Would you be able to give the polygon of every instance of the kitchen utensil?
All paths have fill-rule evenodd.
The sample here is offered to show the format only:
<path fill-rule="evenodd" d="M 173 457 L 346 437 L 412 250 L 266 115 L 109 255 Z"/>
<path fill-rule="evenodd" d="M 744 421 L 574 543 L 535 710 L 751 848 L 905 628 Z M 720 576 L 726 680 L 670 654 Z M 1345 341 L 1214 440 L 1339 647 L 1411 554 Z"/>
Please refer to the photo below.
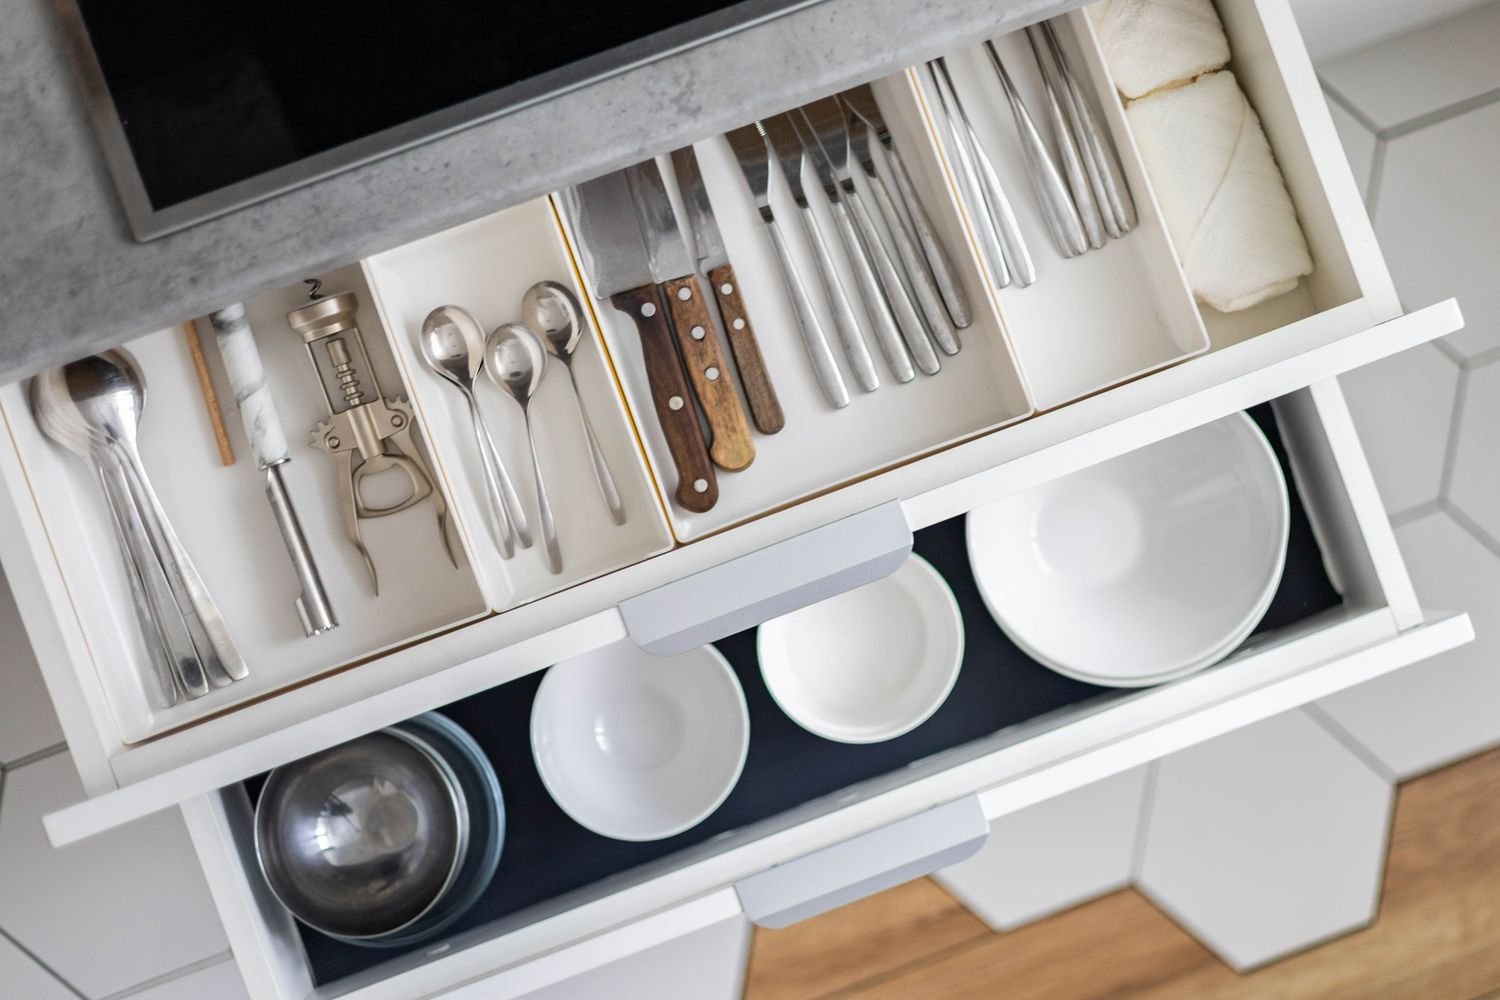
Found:
<path fill-rule="evenodd" d="M 626 174 L 643 233 L 652 274 L 663 293 L 680 353 L 710 431 L 710 457 L 720 467 L 734 472 L 745 468 L 753 461 L 755 453 L 746 417 L 729 376 L 729 370 L 689 252 L 679 227 L 658 166 L 653 158 L 628 168 Z"/>
<path fill-rule="evenodd" d="M 1004 272 L 1024 288 L 1035 281 L 1035 267 L 998 174 L 975 130 L 960 99 L 945 60 L 940 58 L 927 64 L 937 92 L 945 123 L 961 167 L 960 173 L 968 174 L 972 180 L 969 193 L 973 201 L 971 214 L 980 219 L 995 237 L 991 250 L 998 248 L 1004 259 Z"/>
<path fill-rule="evenodd" d="M 869 84 L 865 84 L 837 94 L 834 99 L 844 119 L 852 126 L 857 118 L 882 149 L 882 170 L 876 170 L 872 145 L 866 144 L 867 152 L 860 160 L 867 174 L 878 180 L 897 210 L 891 213 L 892 220 L 899 219 L 919 243 L 925 267 L 908 268 L 914 272 L 929 274 L 935 283 L 952 322 L 957 329 L 967 328 L 972 322 L 972 314 L 968 299 L 949 255 L 912 183 L 911 179 Z M 887 172 L 896 184 L 893 197 L 883 177 Z M 855 135 L 851 126 L 849 134 L 852 142 Z"/>
<path fill-rule="evenodd" d="M 460 564 L 450 536 L 447 505 L 414 441 L 414 412 L 409 402 L 400 397 L 383 398 L 356 322 L 359 301 L 353 291 L 319 298 L 287 314 L 288 325 L 302 337 L 332 416 L 314 427 L 310 443 L 335 459 L 346 535 L 366 565 L 375 595 L 379 595 L 379 580 L 373 560 L 361 537 L 360 522 L 402 512 L 430 498 L 445 551 L 455 568 Z M 368 503 L 361 489 L 366 479 L 392 469 L 402 474 L 410 490 L 403 499 L 377 507 Z"/>
<path fill-rule="evenodd" d="M 1062 165 L 1068 189 L 1086 233 L 1089 246 L 1094 249 L 1102 248 L 1106 241 L 1105 221 L 1087 174 L 1070 107 L 1064 106 L 1069 100 L 1061 74 L 1045 36 L 1036 25 L 1025 28 L 1027 39 L 1041 76 L 1049 123 Z"/>
<path fill-rule="evenodd" d="M 266 474 L 265 492 L 300 589 L 294 603 L 306 637 L 311 637 L 338 627 L 338 622 L 285 484 L 281 468 L 292 458 L 243 304 L 234 303 L 210 314 L 209 319 L 214 331 L 226 372 L 233 389 L 246 435 L 258 468 Z"/>
<path fill-rule="evenodd" d="M 545 375 L 548 355 L 540 340 L 530 329 L 519 323 L 507 323 L 492 330 L 485 344 L 485 370 L 493 383 L 512 397 L 521 409 L 527 433 L 531 456 L 543 542 L 549 569 L 554 574 L 561 573 L 563 565 L 555 523 L 542 472 L 530 410 L 530 404 Z"/>
<path fill-rule="evenodd" d="M 503 850 L 505 834 L 505 813 L 501 789 L 493 766 L 473 737 L 448 717 L 437 712 L 427 712 L 391 727 L 420 738 L 450 766 L 462 790 L 469 823 L 468 844 L 464 859 L 451 888 L 422 917 L 401 930 L 373 938 L 345 939 L 366 948 L 407 948 L 435 939 L 464 916 L 481 899 L 493 878 Z"/>
<path fill-rule="evenodd" d="M 1066 258 L 1076 257 L 1089 249 L 1088 237 L 1065 180 L 1047 148 L 993 43 L 987 39 L 984 46 L 1010 106 L 1017 131 L 1024 160 L 1051 236 L 1060 253 Z"/>
<path fill-rule="evenodd" d="M 686 231 L 689 245 L 713 289 L 754 424 L 763 434 L 776 434 L 785 425 L 785 417 L 758 344 L 733 266 L 729 261 L 693 147 L 682 147 L 671 154 L 675 176 L 686 207 L 689 224 Z"/>
<path fill-rule="evenodd" d="M 874 330 L 876 341 L 890 370 L 900 383 L 911 381 L 915 376 L 911 358 L 905 345 L 892 301 L 877 272 L 874 252 L 864 231 L 856 227 L 832 162 L 813 134 L 804 109 L 787 115 L 803 149 L 804 158 L 812 165 L 814 175 L 824 190 L 846 256 L 854 270 L 867 315 Z"/>
<path fill-rule="evenodd" d="M 882 579 L 764 623 L 756 635 L 761 672 L 772 698 L 797 725 L 827 739 L 848 743 L 871 743 L 891 739 L 915 729 L 944 703 L 957 680 L 964 653 L 964 627 L 957 601 L 941 575 L 921 557 L 913 554 L 896 572 Z"/>
<path fill-rule="evenodd" d="M 1289 509 L 1286 482 L 1266 438 L 1247 415 L 1237 414 L 1008 497 L 967 515 L 968 551 L 979 591 L 992 615 L 1009 637 L 1033 658 L 1067 676 L 1106 686 L 1142 687 L 1183 676 L 1216 662 L 1240 644 L 1263 616 L 1280 581 L 1289 533 Z"/>
<path fill-rule="evenodd" d="M 637 330 L 655 412 L 678 476 L 673 496 L 683 509 L 700 513 L 711 509 L 719 497 L 714 469 L 688 389 L 661 293 L 649 270 L 646 247 L 624 172 L 615 172 L 566 190 L 561 200 L 572 221 L 586 273 L 592 278 L 594 293 L 630 317 Z"/>
<path fill-rule="evenodd" d="M 572 366 L 577 350 L 587 331 L 581 306 L 570 290 L 556 281 L 545 280 L 530 286 L 523 296 L 522 308 L 525 325 L 540 334 L 549 352 L 560 361 L 567 373 L 583 426 L 596 481 L 614 523 L 622 526 L 626 521 L 625 509 L 606 459 L 599 445 Z"/>
<path fill-rule="evenodd" d="M 524 510 L 484 419 L 474 393 L 474 386 L 484 365 L 485 332 L 476 319 L 460 306 L 444 305 L 433 310 L 424 320 L 420 335 L 421 353 L 429 367 L 456 387 L 466 400 L 477 451 L 485 477 L 487 506 L 492 530 L 501 553 L 507 559 L 514 555 L 518 539 L 521 547 L 528 548 L 532 543 L 530 528 Z"/>
<path fill-rule="evenodd" d="M 544 676 L 533 703 L 530 732 L 532 749 L 541 779 L 558 806 L 580 825 L 604 836 L 629 842 L 664 839 L 696 826 L 719 807 L 737 782 L 749 749 L 749 716 L 744 694 L 733 671 L 718 649 L 708 645 L 673 657 L 653 657 L 626 640 L 556 664 Z"/>
<path fill-rule="evenodd" d="M 782 223 L 775 215 L 769 199 L 770 163 L 777 162 L 770 148 L 751 125 L 728 132 L 726 137 L 745 178 L 759 215 L 771 240 L 775 258 L 797 318 L 798 326 L 816 379 L 827 401 L 835 408 L 843 408 L 849 404 L 848 391 L 838 367 L 806 283 L 791 255 Z"/>
<path fill-rule="evenodd" d="M 1134 228 L 1138 220 L 1135 204 L 1120 162 L 1112 144 L 1099 122 L 1071 67 L 1053 25 L 1045 20 L 1041 27 L 1059 71 L 1067 99 L 1063 107 L 1069 111 L 1077 133 L 1086 171 L 1101 209 L 1108 207 L 1104 217 L 1107 228 L 1112 220 L 1115 228 L 1109 233 L 1117 238 Z"/>
<path fill-rule="evenodd" d="M 879 387 L 879 379 L 863 335 L 854 304 L 854 297 L 846 286 L 836 265 L 829 239 L 809 202 L 802 182 L 803 150 L 789 119 L 783 115 L 754 122 L 754 127 L 767 145 L 768 153 L 776 158 L 798 210 L 805 234 L 813 250 L 826 299 L 833 313 L 835 326 L 856 384 L 864 391 L 871 392 Z"/>
<path fill-rule="evenodd" d="M 416 734 L 393 726 L 274 769 L 261 790 L 255 809 L 254 844 L 259 866 L 273 895 L 298 919 L 317 930 L 344 939 L 367 939 L 398 932 L 415 924 L 451 890 L 469 847 L 468 806 L 457 776 L 440 755 Z"/>
<path fill-rule="evenodd" d="M 230 468 L 235 462 L 232 447 L 225 428 L 222 413 L 203 350 L 196 323 L 190 320 L 182 324 L 183 333 L 193 365 L 196 377 L 219 454 L 221 466 Z"/>
<path fill-rule="evenodd" d="M 118 466 L 121 495 L 134 507 L 154 558 L 164 574 L 170 596 L 182 618 L 204 676 L 217 688 L 249 676 L 247 667 L 231 639 L 213 599 L 179 539 L 151 483 L 138 448 L 138 427 L 145 405 L 145 380 L 133 358 L 125 351 L 116 349 L 83 358 L 39 376 L 50 383 L 47 395 L 50 402 L 65 399 L 72 404 L 66 415 L 93 440 L 107 448 Z M 163 606 L 158 612 L 171 628 L 170 613 Z M 196 677 L 187 676 L 190 694 L 197 688 Z"/>

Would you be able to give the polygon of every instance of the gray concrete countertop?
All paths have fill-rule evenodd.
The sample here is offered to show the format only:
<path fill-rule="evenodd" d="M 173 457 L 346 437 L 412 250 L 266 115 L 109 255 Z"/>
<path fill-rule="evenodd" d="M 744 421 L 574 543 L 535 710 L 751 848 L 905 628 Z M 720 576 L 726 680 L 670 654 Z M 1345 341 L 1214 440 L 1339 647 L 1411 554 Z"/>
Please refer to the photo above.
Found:
<path fill-rule="evenodd" d="M 827 0 L 143 245 L 131 236 L 85 107 L 54 0 L 7 0 L 0 4 L 0 383 L 45 366 L 206 313 L 224 304 L 344 264 L 744 122 L 878 76 L 1077 4 L 1078 0 Z"/>

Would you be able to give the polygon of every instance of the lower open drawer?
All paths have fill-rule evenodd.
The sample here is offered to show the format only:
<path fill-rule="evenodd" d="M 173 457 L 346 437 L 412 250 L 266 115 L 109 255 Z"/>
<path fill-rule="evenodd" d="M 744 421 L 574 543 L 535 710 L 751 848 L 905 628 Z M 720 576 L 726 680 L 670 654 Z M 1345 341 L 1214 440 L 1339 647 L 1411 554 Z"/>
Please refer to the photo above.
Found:
<path fill-rule="evenodd" d="M 526 722 L 540 676 L 531 675 L 443 707 L 474 734 L 499 769 L 511 828 L 500 871 L 487 895 L 448 939 L 404 954 L 361 950 L 299 929 L 271 896 L 256 867 L 250 821 L 255 783 L 235 784 L 183 804 L 189 828 L 246 979 L 256 997 L 428 995 L 471 984 L 475 997 L 515 996 L 737 913 L 771 923 L 864 890 L 847 886 L 810 886 L 796 865 L 814 851 L 818 869 L 854 870 L 850 880 L 869 890 L 912 876 L 940 859 L 954 832 L 982 822 L 1460 644 L 1472 635 L 1465 616 L 1421 616 L 1336 382 L 1327 381 L 1256 409 L 1293 484 L 1293 526 L 1285 574 L 1270 611 L 1255 635 L 1221 665 L 1172 684 L 1137 692 L 1097 688 L 1061 677 L 1030 660 L 1004 637 L 983 607 L 968 567 L 962 518 L 946 519 L 916 532 L 915 546 L 950 583 L 962 610 L 968 642 L 958 686 L 943 708 L 915 731 L 887 743 L 860 747 L 829 743 L 801 730 L 778 710 L 759 678 L 753 633 L 734 634 L 718 643 L 744 686 L 751 713 L 751 756 L 736 791 L 707 822 L 670 840 L 632 845 L 591 835 L 559 812 L 542 787 L 529 757 Z M 783 877 L 768 883 L 755 877 L 779 865 Z M 901 824 L 899 837 L 871 834 Z M 843 844 L 842 866 L 827 864 Z"/>

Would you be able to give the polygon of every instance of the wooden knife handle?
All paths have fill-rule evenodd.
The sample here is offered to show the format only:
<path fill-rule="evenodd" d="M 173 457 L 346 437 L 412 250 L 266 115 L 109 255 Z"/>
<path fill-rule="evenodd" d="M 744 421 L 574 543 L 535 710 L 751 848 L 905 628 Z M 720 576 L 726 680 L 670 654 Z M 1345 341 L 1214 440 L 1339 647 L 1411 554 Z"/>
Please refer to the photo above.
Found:
<path fill-rule="evenodd" d="M 731 378 L 725 355 L 719 343 L 706 300 L 694 274 L 664 282 L 662 288 L 667 300 L 683 360 L 712 434 L 710 455 L 715 464 L 730 471 L 747 468 L 756 457 L 749 426 Z"/>
<path fill-rule="evenodd" d="M 748 402 L 753 422 L 758 430 L 767 435 L 778 433 L 784 426 L 785 418 L 758 344 L 732 264 L 725 264 L 710 270 L 708 277 L 712 285 Z"/>
<path fill-rule="evenodd" d="M 614 294 L 611 303 L 634 320 L 639 336 L 654 407 L 678 476 L 674 496 L 679 505 L 692 512 L 705 513 L 717 503 L 718 489 L 714 471 L 672 337 L 668 316 L 662 305 L 659 287 L 652 284 Z"/>

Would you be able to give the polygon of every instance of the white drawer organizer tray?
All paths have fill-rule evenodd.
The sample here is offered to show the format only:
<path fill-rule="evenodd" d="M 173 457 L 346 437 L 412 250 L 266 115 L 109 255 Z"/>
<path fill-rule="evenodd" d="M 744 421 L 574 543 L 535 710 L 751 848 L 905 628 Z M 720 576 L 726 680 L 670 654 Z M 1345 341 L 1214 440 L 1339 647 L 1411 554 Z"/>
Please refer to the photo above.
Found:
<path fill-rule="evenodd" d="M 721 479 L 725 522 L 693 524 L 648 502 L 639 453 L 611 453 L 617 476 L 632 476 L 630 533 L 573 585 L 554 593 L 539 567 L 491 562 L 479 507 L 451 421 L 451 390 L 423 379 L 410 357 L 412 316 L 450 294 L 492 323 L 505 319 L 507 268 L 525 285 L 528 254 L 562 252 L 538 202 L 366 262 L 371 354 L 388 350 L 385 393 L 409 392 L 422 416 L 475 569 L 448 573 L 468 598 L 443 603 L 448 620 L 410 616 L 404 645 L 375 642 L 267 677 L 265 695 L 193 723 L 133 717 L 105 674 L 129 674 L 117 637 L 129 623 L 123 591 L 102 583 L 87 597 L 110 539 L 80 553 L 61 543 L 58 510 L 83 509 L 87 476 L 37 438 L 17 386 L 0 392 L 7 434 L 0 446 L 0 553 L 90 798 L 47 818 L 51 838 L 61 844 L 181 802 L 234 946 L 256 996 L 303 997 L 312 989 L 295 937 L 244 859 L 238 782 L 270 767 L 541 669 L 561 658 L 625 638 L 663 652 L 712 640 L 894 569 L 911 545 L 911 533 L 1031 484 L 1056 477 L 1276 396 L 1280 414 L 1344 609 L 1245 650 L 1220 669 L 1140 694 L 1095 713 L 1055 716 L 799 816 L 774 819 L 753 839 L 519 927 L 501 927 L 349 986 L 370 997 L 438 993 L 507 970 L 472 996 L 511 996 L 747 908 L 764 920 L 817 907 L 758 881 L 742 904 L 732 885 L 780 863 L 829 902 L 923 869 L 923 858 L 972 839 L 984 820 L 1460 644 L 1471 636 L 1466 617 L 1425 613 L 1417 604 L 1333 375 L 1457 330 L 1462 320 L 1452 301 L 1403 315 L 1285 0 L 1220 0 L 1238 76 L 1260 113 L 1312 247 L 1318 272 L 1297 293 L 1237 317 L 1204 316 L 1210 350 L 1115 388 L 1047 409 L 1106 380 L 1078 377 L 1028 345 L 1051 332 L 1085 358 L 1101 338 L 1146 325 L 1148 311 L 1181 318 L 1173 259 L 1148 226 L 1088 261 L 1055 262 L 1032 289 L 999 292 L 934 383 L 982 370 L 1001 380 L 1010 357 L 1033 395 L 992 400 L 988 410 L 962 392 L 904 439 L 908 454 L 870 452 L 816 489 L 769 473 L 779 467 L 769 438 L 752 470 Z M 238 582 L 220 580 L 261 624 L 291 614 L 280 588 L 257 484 L 238 480 L 221 492 L 247 533 Z M 963 217 L 937 192 L 947 181 L 911 76 L 882 81 L 879 96 L 950 240 Z M 757 247 L 734 233 L 732 217 L 725 225 L 767 353 L 788 315 L 771 281 L 755 281 Z M 171 411 L 176 443 L 209 468 L 198 399 L 153 368 L 152 411 Z M 1120 304 L 1130 321 L 1101 328 L 1088 315 L 1042 316 L 1044 296 L 1058 309 L 1096 294 L 1121 295 L 1119 282 L 1137 288 Z M 1081 14 L 1069 22 L 1124 153 L 1129 139 Z M 652 419 L 635 398 L 628 353 L 613 363 L 653 467 Z M 818 438 L 839 414 L 789 407 L 784 437 Z M 621 395 L 596 369 L 588 405 L 600 423 Z M 470 237 L 495 259 L 453 275 L 458 248 Z M 298 455 L 298 493 L 318 489 L 319 455 Z M 428 511 L 416 509 L 410 533 L 440 559 Z M 343 568 L 336 526 L 322 525 L 317 555 Z M 797 358 L 773 372 L 788 404 L 802 369 Z M 719 209 L 732 216 L 732 188 L 720 172 L 709 179 Z M 358 600 L 340 602 L 349 642 L 381 636 L 353 628 Z M 826 849 L 812 876 L 785 864 Z M 145 353 L 156 340 L 169 370 L 168 331 L 131 346 Z M 147 454 L 153 473 L 168 478 L 173 455 Z M 201 529 L 165 497 L 186 536 Z M 948 246 L 974 281 L 974 268 L 957 239 Z M 882 387 L 894 408 L 912 385 Z M 621 411 L 614 445 L 631 445 Z M 1034 406 L 1046 412 L 991 431 Z M 1121 279 L 1134 272 L 1154 277 L 1143 287 Z M 217 539 L 184 538 L 195 553 Z M 688 543 L 670 547 L 669 522 Z M 276 643 L 240 629 L 241 642 Z M 852 855 L 837 845 L 866 836 Z M 1136 176 L 1137 201 L 1151 195 Z"/>

